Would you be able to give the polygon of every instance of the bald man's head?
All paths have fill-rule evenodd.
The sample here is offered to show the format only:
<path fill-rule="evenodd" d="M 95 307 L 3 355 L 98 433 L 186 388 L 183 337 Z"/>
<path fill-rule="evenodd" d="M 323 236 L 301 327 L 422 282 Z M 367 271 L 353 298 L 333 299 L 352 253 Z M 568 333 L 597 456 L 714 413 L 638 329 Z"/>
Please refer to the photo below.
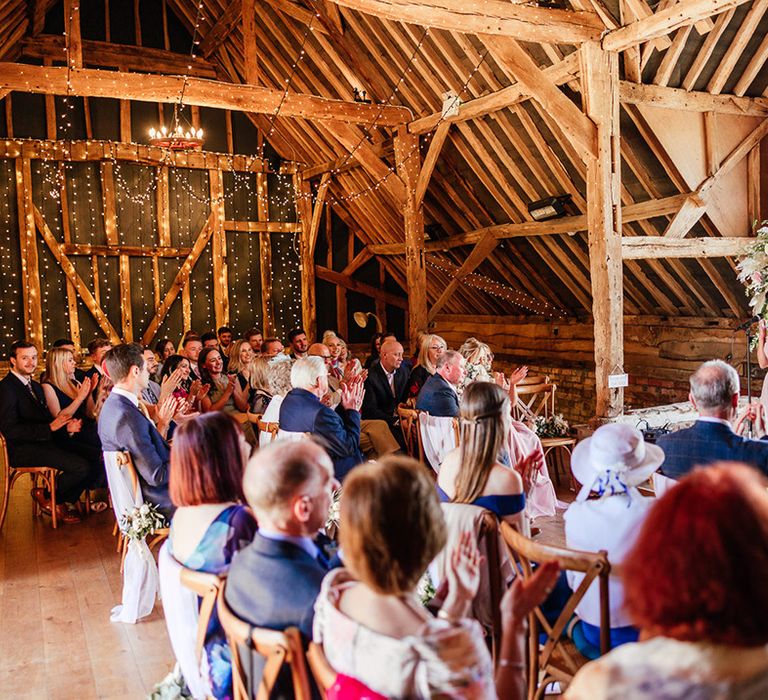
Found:
<path fill-rule="evenodd" d="M 403 347 L 400 343 L 393 339 L 386 339 L 382 345 L 380 351 L 380 363 L 386 372 L 391 372 L 397 369 L 401 366 L 403 359 Z"/>

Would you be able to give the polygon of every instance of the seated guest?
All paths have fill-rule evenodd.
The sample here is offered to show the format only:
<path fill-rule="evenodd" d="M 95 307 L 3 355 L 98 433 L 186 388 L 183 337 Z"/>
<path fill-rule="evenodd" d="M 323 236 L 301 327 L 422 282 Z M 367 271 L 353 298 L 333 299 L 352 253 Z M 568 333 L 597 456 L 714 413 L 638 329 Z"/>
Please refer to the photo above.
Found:
<path fill-rule="evenodd" d="M 139 407 L 139 396 L 150 380 L 141 346 L 135 343 L 118 345 L 108 352 L 105 359 L 107 371 L 115 386 L 104 403 L 98 419 L 98 432 L 104 451 L 128 451 L 138 474 L 144 500 L 154 504 L 169 519 L 175 510 L 170 500 L 168 489 L 169 447 L 153 422 L 143 414 Z"/>
<path fill-rule="evenodd" d="M 402 448 L 399 443 L 394 437 L 387 423 L 381 420 L 373 419 L 362 419 L 360 425 L 360 447 L 366 458 L 373 459 L 398 451 Z M 329 390 L 321 400 L 323 404 L 335 409 L 341 401 L 341 380 L 328 375 Z M 309 356 L 321 357 L 326 364 L 326 369 L 330 366 L 331 359 L 329 347 L 322 343 L 316 343 L 311 345 L 308 351 Z M 362 370 L 362 374 L 354 376 L 362 376 L 362 381 L 366 380 L 367 370 Z"/>
<path fill-rule="evenodd" d="M 248 411 L 247 393 L 242 390 L 235 374 L 229 375 L 223 373 L 223 359 L 218 349 L 209 347 L 204 349 L 200 354 L 199 358 L 201 381 L 211 387 L 207 397 L 202 398 L 202 408 L 203 412 L 222 410 L 231 413 L 237 411 Z"/>
<path fill-rule="evenodd" d="M 246 398 L 246 402 L 250 404 L 252 398 L 253 388 L 251 383 L 252 363 L 254 359 L 254 353 L 250 345 L 244 339 L 240 339 L 231 344 L 227 373 L 232 374 L 236 376 L 241 390 Z"/>
<path fill-rule="evenodd" d="M 293 363 L 291 357 L 283 352 L 284 348 L 282 342 L 276 338 L 267 338 L 264 342 L 262 348 L 262 356 L 266 357 L 269 361 L 268 367 L 267 371 L 272 395 L 279 395 L 284 396 L 292 389 L 290 376 L 291 368 Z"/>
<path fill-rule="evenodd" d="M 524 586 L 519 579 L 502 601 L 503 633 L 495 684 L 491 657 L 479 623 L 465 617 L 479 585 L 479 552 L 470 536 L 460 538 L 447 571 L 448 591 L 437 618 L 432 616 L 416 599 L 415 589 L 426 568 L 446 543 L 445 524 L 433 483 L 419 463 L 404 457 L 389 457 L 377 463 L 369 463 L 356 469 L 345 484 L 341 500 L 340 541 L 345 568 L 332 570 L 325 578 L 315 606 L 314 633 L 334 671 L 365 685 L 375 693 L 392 698 L 500 698 L 520 700 L 525 697 L 525 614 L 541 601 L 556 578 L 557 566 L 546 565 Z"/>
<path fill-rule="evenodd" d="M 469 387 L 462 398 L 460 417 L 460 446 L 449 453 L 441 465 L 438 480 L 438 492 L 442 501 L 477 505 L 487 509 L 527 533 L 528 522 L 522 515 L 525 508 L 525 496 L 522 477 L 510 460 L 508 448 L 508 436 L 512 428 L 509 396 L 498 386 L 488 383 L 480 383 Z M 543 461 L 540 451 L 533 451 L 521 458 L 520 470 L 537 469 Z"/>
<path fill-rule="evenodd" d="M 91 478 L 89 487 L 104 486 L 104 473 L 101 450 L 94 414 L 94 402 L 92 393 L 99 382 L 98 377 L 92 376 L 81 383 L 75 379 L 75 359 L 71 350 L 60 347 L 49 350 L 46 359 L 45 380 L 42 385 L 45 401 L 51 416 L 55 417 L 62 413 L 81 421 L 81 429 L 73 434 L 67 448 L 89 461 Z"/>
<path fill-rule="evenodd" d="M 493 354 L 489 346 L 473 337 L 469 337 L 459 349 L 459 353 L 465 358 L 465 376 L 457 388 L 457 392 L 461 396 L 466 386 L 471 383 L 477 381 L 495 382 L 505 390 L 509 390 L 528 375 L 528 366 L 519 367 L 513 371 L 508 379 L 501 373 L 492 371 Z"/>
<path fill-rule="evenodd" d="M 280 407 L 279 418 L 280 429 L 291 432 L 311 434 L 319 438 L 333 461 L 335 477 L 341 482 L 349 471 L 364 460 L 360 449 L 360 410 L 364 391 L 362 382 L 356 381 L 342 387 L 341 403 L 335 412 L 321 403 L 321 399 L 328 391 L 327 369 L 322 359 L 317 357 L 307 357 L 295 362 L 291 371 L 291 380 L 294 387 L 285 397 Z"/>
<path fill-rule="evenodd" d="M 432 334 L 423 335 L 421 344 L 418 355 L 417 362 L 410 374 L 408 382 L 408 389 L 407 398 L 411 399 L 415 399 L 418 395 L 423 385 L 429 377 L 435 373 L 437 360 L 447 348 L 447 344 L 440 336 Z"/>
<path fill-rule="evenodd" d="M 159 382 L 165 361 L 171 356 L 175 354 L 175 348 L 173 343 L 169 338 L 165 338 L 157 342 L 154 349 L 158 363 L 156 374 L 152 378 Z"/>
<path fill-rule="evenodd" d="M 160 377 L 161 385 L 165 382 L 178 370 L 179 372 L 177 385 L 172 394 L 181 399 L 191 399 L 190 392 L 192 386 L 190 362 L 187 358 L 181 355 L 170 355 L 165 362 Z"/>
<path fill-rule="evenodd" d="M 144 357 L 150 377 L 147 388 L 142 391 L 140 398 L 148 407 L 155 407 L 160 400 L 161 390 L 160 384 L 152 379 L 157 373 L 159 364 L 153 350 L 146 346 L 143 353 Z M 150 416 L 152 416 L 152 408 L 150 408 Z"/>
<path fill-rule="evenodd" d="M 768 574 L 768 497 L 764 478 L 752 469 L 733 463 L 721 463 L 692 471 L 652 505 L 634 545 L 623 561 L 624 603 L 628 617 L 640 628 L 640 643 L 627 644 L 582 667 L 565 693 L 570 700 L 603 700 L 609 698 L 693 698 L 747 700 L 768 697 L 768 588 L 764 585 Z"/>
<path fill-rule="evenodd" d="M 691 377 L 689 399 L 700 415 L 692 427 L 661 436 L 656 443 L 664 450 L 665 459 L 660 472 L 676 480 L 688 473 L 694 466 L 709 464 L 716 461 L 725 460 L 744 462 L 768 475 L 768 441 L 750 439 L 737 435 L 731 426 L 736 414 L 740 391 L 738 374 L 731 366 L 719 360 L 705 362 Z"/>
<path fill-rule="evenodd" d="M 199 337 L 203 345 L 203 350 L 208 349 L 217 349 L 221 354 L 224 370 L 224 372 L 227 372 L 228 364 L 228 357 L 221 351 L 217 334 L 214 332 L 210 331 L 204 333 Z M 200 363 L 199 358 L 198 361 Z"/>
<path fill-rule="evenodd" d="M 289 332 L 288 337 L 290 348 L 290 352 L 294 359 L 299 359 L 307 356 L 308 345 L 309 345 L 305 331 L 301 328 L 295 328 Z"/>
<path fill-rule="evenodd" d="M 252 390 L 250 412 L 258 414 L 264 414 L 271 401 L 273 396 L 269 380 L 268 371 L 268 360 L 262 356 L 253 358 L 250 367 L 250 383 Z"/>
<path fill-rule="evenodd" d="M 369 420 L 383 420 L 388 424 L 393 435 L 399 441 L 403 438 L 397 423 L 397 406 L 404 401 L 408 384 L 409 370 L 403 366 L 403 348 L 401 344 L 394 340 L 389 339 L 382 344 L 379 362 L 372 366 L 365 381 L 365 396 L 362 412 L 363 418 Z"/>
<path fill-rule="evenodd" d="M 231 563 L 225 591 L 226 601 L 235 615 L 255 626 L 281 630 L 291 626 L 297 626 L 306 640 L 311 640 L 315 601 L 328 566 L 326 558 L 313 541 L 327 518 L 333 491 L 338 485 L 334 478 L 331 460 L 321 447 L 307 440 L 300 442 L 277 442 L 254 453 L 247 464 L 243 481 L 245 497 L 256 517 L 259 527 L 252 543 L 241 550 Z M 260 676 L 264 661 L 262 656 L 253 655 L 253 671 Z M 280 697 L 290 697 L 289 677 L 277 682 L 288 692 Z M 244 666 L 248 670 L 252 665 L 246 662 Z M 250 684 L 256 688 L 255 678 Z"/>
<path fill-rule="evenodd" d="M 64 348 L 70 350 L 72 352 L 76 362 L 77 362 L 78 356 L 74 342 L 69 338 L 59 338 L 52 343 L 52 348 Z M 74 376 L 78 382 L 82 382 L 85 375 L 85 372 L 76 367 Z M 41 377 L 41 384 L 42 382 L 44 377 Z"/>
<path fill-rule="evenodd" d="M 188 359 L 190 367 L 190 381 L 200 380 L 200 372 L 198 364 L 199 356 L 203 349 L 203 345 L 200 337 L 196 335 L 186 335 L 182 342 L 182 346 L 180 354 Z"/>
<path fill-rule="evenodd" d="M 619 424 L 607 424 L 598 428 L 592 436 L 583 440 L 575 447 L 571 460 L 572 473 L 583 486 L 577 497 L 564 514 L 566 543 L 569 548 L 585 551 L 606 550 L 611 567 L 620 567 L 627 553 L 631 548 L 655 499 L 642 496 L 636 487 L 646 481 L 662 463 L 665 455 L 658 446 L 645 443 L 639 430 L 631 426 Z M 600 599 L 598 582 L 594 582 L 576 609 L 580 621 L 572 629 L 572 637 L 580 651 L 589 658 L 598 658 L 600 646 Z M 638 633 L 623 609 L 623 586 L 614 574 L 609 581 L 609 595 L 612 648 L 628 642 L 637 641 Z M 568 583 L 574 591 L 584 578 L 583 574 L 568 572 Z M 590 494 L 596 494 L 598 498 L 590 498 Z"/>
<path fill-rule="evenodd" d="M 230 327 L 222 326 L 217 329 L 217 333 L 219 348 L 225 358 L 229 356 L 233 339 L 233 333 Z"/>
<path fill-rule="evenodd" d="M 459 415 L 459 405 L 457 388 L 461 383 L 465 374 L 465 360 L 457 351 L 447 350 L 436 361 L 436 372 L 428 378 L 419 393 L 416 404 L 417 409 L 438 417 L 455 417 Z"/>
<path fill-rule="evenodd" d="M 346 343 L 343 339 L 338 338 L 339 346 L 340 346 L 338 360 L 338 365 L 342 373 L 342 378 L 357 375 L 363 371 L 360 361 L 352 356 Z"/>
<path fill-rule="evenodd" d="M 378 361 L 383 337 L 383 333 L 377 332 L 372 336 L 371 341 L 370 353 L 366 358 L 364 365 L 363 364 L 364 369 L 369 370 L 374 363 Z"/>
<path fill-rule="evenodd" d="M 88 353 L 88 357 L 92 364 L 91 368 L 85 372 L 86 377 L 96 376 L 99 378 L 104 375 L 104 371 L 102 365 L 106 353 L 111 349 L 112 345 L 110 341 L 104 338 L 97 338 L 89 343 L 87 347 Z"/>
<path fill-rule="evenodd" d="M 246 460 L 250 450 L 233 418 L 220 412 L 201 415 L 176 429 L 170 461 L 170 496 L 176 508 L 171 524 L 169 538 L 171 553 L 178 562 L 188 568 L 218 575 L 225 574 L 236 552 L 252 542 L 257 527 L 253 515 L 243 503 L 242 480 Z M 214 609 L 205 640 L 210 683 L 215 699 L 232 697 L 232 676 L 230 655 L 226 640 Z"/>
<path fill-rule="evenodd" d="M 262 332 L 258 329 L 252 328 L 245 333 L 244 338 L 251 346 L 256 356 L 260 356 L 262 351 L 263 337 Z"/>
<path fill-rule="evenodd" d="M 82 426 L 81 421 L 62 411 L 55 417 L 51 416 L 46 404 L 43 388 L 32 378 L 37 369 L 38 351 L 34 345 L 25 341 L 16 341 L 11 346 L 9 354 L 10 371 L 0 382 L 0 432 L 6 439 L 9 459 L 12 466 L 43 466 L 54 467 L 62 472 L 56 478 L 57 517 L 61 522 L 70 523 L 79 522 L 80 518 L 73 510 L 83 490 L 89 487 L 92 477 L 91 468 L 87 460 L 69 449 L 70 436 L 78 433 Z M 46 513 L 51 514 L 50 494 L 42 488 L 32 489 L 32 496 Z"/>

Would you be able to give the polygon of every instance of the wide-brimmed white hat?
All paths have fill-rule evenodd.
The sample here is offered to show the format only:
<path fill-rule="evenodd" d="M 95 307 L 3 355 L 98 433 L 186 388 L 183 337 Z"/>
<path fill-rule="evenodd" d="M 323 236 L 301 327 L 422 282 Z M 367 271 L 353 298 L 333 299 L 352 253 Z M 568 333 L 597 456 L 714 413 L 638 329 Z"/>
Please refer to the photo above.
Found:
<path fill-rule="evenodd" d="M 606 475 L 613 477 L 621 484 L 630 487 L 643 483 L 660 467 L 664 460 L 664 452 L 660 447 L 645 442 L 642 433 L 632 426 L 614 423 L 604 425 L 597 429 L 594 434 L 578 443 L 572 452 L 571 463 L 572 471 L 577 480 L 588 490 L 599 490 L 601 482 Z"/>

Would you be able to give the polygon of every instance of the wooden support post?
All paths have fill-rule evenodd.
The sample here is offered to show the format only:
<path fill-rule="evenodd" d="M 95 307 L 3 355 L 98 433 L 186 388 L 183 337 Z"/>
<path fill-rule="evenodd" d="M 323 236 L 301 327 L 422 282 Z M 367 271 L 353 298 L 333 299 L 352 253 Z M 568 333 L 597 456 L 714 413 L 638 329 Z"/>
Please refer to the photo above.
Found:
<path fill-rule="evenodd" d="M 120 138 L 123 143 L 131 143 L 131 118 L 130 101 L 125 99 L 120 99 Z"/>
<path fill-rule="evenodd" d="M 404 129 L 399 129 L 396 133 L 394 142 L 397 173 L 405 186 L 405 203 L 403 209 L 405 230 L 406 256 L 406 274 L 409 296 L 408 335 L 411 344 L 415 343 L 418 332 L 427 332 L 427 298 L 423 207 L 416 204 L 416 193 L 420 167 L 420 160 L 418 135 L 410 134 Z"/>
<path fill-rule="evenodd" d="M 311 233 L 313 213 L 311 195 L 311 183 L 303 178 L 300 173 L 294 173 L 294 184 L 298 217 L 301 227 L 300 252 L 300 266 L 302 309 L 302 325 L 309 339 L 314 343 L 317 339 L 316 301 L 315 278 L 314 249 L 311 240 Z M 322 201 L 319 209 L 322 211 Z"/>
<path fill-rule="evenodd" d="M 70 68 L 75 69 L 83 67 L 83 61 L 82 42 L 80 24 L 80 0 L 64 0 L 64 14 L 66 45 L 68 63 Z"/>
<path fill-rule="evenodd" d="M 387 329 L 386 301 L 380 297 L 376 297 L 375 302 L 375 313 L 382 325 L 382 328 Z M 379 286 L 384 291 L 386 282 L 386 270 L 380 259 L 378 260 L 379 274 Z"/>
<path fill-rule="evenodd" d="M 260 264 L 260 270 L 262 301 L 262 322 L 264 337 L 271 335 L 274 330 L 271 283 L 271 238 L 269 233 L 260 231 L 259 236 Z M 269 219 L 267 177 L 265 173 L 258 173 L 256 177 L 257 181 L 257 198 L 258 220 L 266 223 Z"/>
<path fill-rule="evenodd" d="M 595 343 L 596 377 L 596 420 L 610 420 L 623 412 L 623 388 L 609 388 L 610 374 L 623 373 L 624 356 L 623 345 L 623 296 L 621 232 L 619 113 L 618 53 L 602 50 L 597 43 L 587 42 L 580 48 L 582 68 L 582 88 L 586 113 L 597 127 L 597 158 L 587 157 L 587 202 L 588 236 Z"/>
<path fill-rule="evenodd" d="M 77 350 L 81 349 L 81 339 L 79 321 L 76 289 L 74 283 L 67 277 L 66 288 L 68 312 L 70 328 L 70 336 L 74 343 Z M 68 196 L 66 182 L 66 171 L 64 162 L 60 162 L 56 165 L 59 169 L 60 185 L 60 199 L 61 215 L 63 238 L 65 245 L 71 244 L 71 232 L 69 215 Z"/>
<path fill-rule="evenodd" d="M 245 83 L 256 85 L 260 84 L 260 72 L 257 41 L 256 36 L 257 17 L 256 13 L 255 0 L 242 0 L 242 28 L 244 52 Z"/>
<path fill-rule="evenodd" d="M 21 248 L 22 298 L 25 331 L 28 340 L 36 345 L 41 353 L 43 349 L 42 301 L 41 296 L 38 257 L 32 196 L 32 181 L 30 160 L 26 158 L 16 159 L 16 183 L 17 205 Z"/>
<path fill-rule="evenodd" d="M 228 280 L 226 234 L 224 230 L 225 217 L 222 174 L 220 170 L 209 170 L 211 206 L 213 218 L 212 256 L 215 321 L 217 327 L 229 325 Z"/>
<path fill-rule="evenodd" d="M 747 157 L 747 197 L 748 223 L 750 232 L 755 223 L 760 223 L 760 161 L 760 144 L 757 144 L 749 153 Z"/>
<path fill-rule="evenodd" d="M 119 256 L 120 299 L 123 338 L 125 342 L 133 342 L 133 328 L 131 298 L 130 269 L 130 260 L 128 255 L 123 254 Z"/>

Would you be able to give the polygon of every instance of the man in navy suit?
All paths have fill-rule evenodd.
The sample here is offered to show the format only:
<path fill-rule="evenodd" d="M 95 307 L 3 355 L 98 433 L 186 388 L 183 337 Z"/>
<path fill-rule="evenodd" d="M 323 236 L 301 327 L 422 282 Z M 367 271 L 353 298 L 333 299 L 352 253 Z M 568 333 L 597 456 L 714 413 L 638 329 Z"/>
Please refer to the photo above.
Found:
<path fill-rule="evenodd" d="M 334 489 L 339 487 L 333 475 L 333 464 L 323 449 L 308 439 L 301 442 L 279 441 L 256 452 L 247 464 L 243 480 L 243 490 L 248 503 L 255 514 L 260 527 L 253 542 L 235 555 L 229 570 L 225 592 L 226 602 L 237 616 L 255 626 L 279 630 L 292 626 L 298 627 L 306 641 L 311 640 L 315 601 L 329 562 L 313 541 L 326 521 Z M 259 677 L 264 665 L 263 657 L 254 657 L 254 675 Z M 278 687 L 284 691 L 291 681 L 289 676 L 279 678 Z"/>
<path fill-rule="evenodd" d="M 361 379 L 354 379 L 341 387 L 341 402 L 335 411 L 320 402 L 328 391 L 327 369 L 323 358 L 313 356 L 297 359 L 291 370 L 291 383 L 294 388 L 287 393 L 280 407 L 279 422 L 281 430 L 299 433 L 309 433 L 318 437 L 332 459 L 336 478 L 341 481 L 352 468 L 364 461 L 360 446 L 360 412 L 364 391 Z"/>
<path fill-rule="evenodd" d="M 86 460 L 68 448 L 69 437 L 80 431 L 82 423 L 61 411 L 54 419 L 48 410 L 41 385 L 32 379 L 37 368 L 38 352 L 34 344 L 24 341 L 16 341 L 11 347 L 9 354 L 10 371 L 0 382 L 0 431 L 6 439 L 9 459 L 12 466 L 43 466 L 54 467 L 62 472 L 57 478 L 57 516 L 62 522 L 72 523 L 80 520 L 76 513 L 67 510 L 63 504 L 77 502 L 82 492 L 95 476 Z M 50 495 L 41 488 L 32 489 L 32 496 L 45 511 L 51 513 Z"/>
<path fill-rule="evenodd" d="M 134 342 L 117 346 L 109 351 L 104 359 L 107 371 L 115 386 L 103 405 L 97 424 L 103 451 L 128 451 L 138 474 L 144 500 L 156 505 L 167 518 L 171 517 L 175 509 L 171 502 L 168 489 L 169 447 L 154 425 L 139 409 L 139 397 L 149 384 L 149 374 L 142 347 Z"/>
<path fill-rule="evenodd" d="M 426 380 L 417 398 L 416 408 L 437 417 L 455 417 L 459 415 L 459 402 L 456 387 L 459 386 L 465 375 L 465 358 L 457 351 L 447 350 L 439 357 L 436 363 L 436 372 Z"/>
<path fill-rule="evenodd" d="M 732 423 L 736 415 L 739 398 L 739 378 L 734 368 L 718 359 L 704 363 L 691 377 L 689 399 L 700 415 L 692 427 L 662 436 L 656 442 L 664 450 L 665 459 L 660 472 L 674 479 L 681 478 L 696 466 L 726 460 L 746 463 L 768 475 L 768 442 L 739 436 L 733 431 Z"/>
<path fill-rule="evenodd" d="M 366 420 L 382 420 L 386 422 L 395 438 L 400 442 L 402 438 L 401 430 L 397 424 L 397 406 L 405 400 L 410 370 L 403 362 L 403 346 L 393 338 L 389 338 L 382 343 L 379 360 L 371 365 L 365 383 L 365 396 L 362 408 L 362 417 Z"/>

